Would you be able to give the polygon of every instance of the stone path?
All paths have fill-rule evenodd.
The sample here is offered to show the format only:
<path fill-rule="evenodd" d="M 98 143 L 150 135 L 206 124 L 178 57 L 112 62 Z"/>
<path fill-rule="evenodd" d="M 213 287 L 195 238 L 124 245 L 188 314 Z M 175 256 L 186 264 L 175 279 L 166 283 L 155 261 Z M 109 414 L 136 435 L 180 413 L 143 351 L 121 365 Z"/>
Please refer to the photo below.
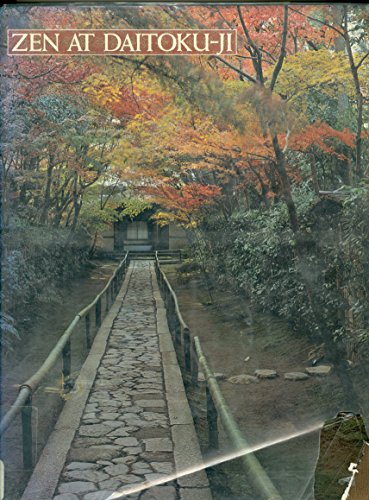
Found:
<path fill-rule="evenodd" d="M 133 261 L 130 267 L 128 288 L 121 307 L 112 324 L 94 382 L 90 391 L 70 447 L 53 496 L 53 500 L 106 500 L 116 489 L 159 479 L 165 480 L 165 476 L 186 465 L 184 454 L 188 453 L 188 439 L 194 443 L 194 454 L 190 462 L 196 457 L 200 460 L 197 440 L 194 434 L 193 423 L 190 419 L 187 400 L 183 400 L 184 392 L 181 387 L 182 403 L 178 408 L 178 394 L 174 391 L 171 397 L 169 374 L 173 372 L 176 363 L 166 323 L 163 326 L 163 317 L 159 318 L 159 306 L 163 314 L 163 304 L 159 295 L 153 263 L 149 261 Z M 204 472 L 178 479 L 172 477 L 170 482 L 130 495 L 125 498 L 148 500 L 211 499 L 206 476 Z M 23 498 L 30 498 L 32 489 L 29 484 L 29 493 Z M 175 428 L 181 426 L 180 432 Z M 53 450 L 45 450 L 50 454 Z"/>

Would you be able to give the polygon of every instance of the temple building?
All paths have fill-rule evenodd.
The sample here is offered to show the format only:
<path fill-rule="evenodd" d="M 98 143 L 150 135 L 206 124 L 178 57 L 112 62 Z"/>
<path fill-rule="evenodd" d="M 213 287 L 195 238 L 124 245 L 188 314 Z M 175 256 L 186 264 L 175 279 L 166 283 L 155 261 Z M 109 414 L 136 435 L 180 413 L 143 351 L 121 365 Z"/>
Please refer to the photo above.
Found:
<path fill-rule="evenodd" d="M 151 217 L 154 213 L 154 209 L 147 209 L 134 218 L 127 216 L 121 220 L 114 222 L 113 226 L 105 230 L 102 236 L 102 240 L 99 246 L 99 250 L 105 252 L 121 253 L 126 251 L 143 252 L 149 252 L 159 250 L 172 250 L 183 249 L 188 243 L 186 235 L 186 231 L 182 228 L 172 223 L 162 227 L 157 224 Z"/>

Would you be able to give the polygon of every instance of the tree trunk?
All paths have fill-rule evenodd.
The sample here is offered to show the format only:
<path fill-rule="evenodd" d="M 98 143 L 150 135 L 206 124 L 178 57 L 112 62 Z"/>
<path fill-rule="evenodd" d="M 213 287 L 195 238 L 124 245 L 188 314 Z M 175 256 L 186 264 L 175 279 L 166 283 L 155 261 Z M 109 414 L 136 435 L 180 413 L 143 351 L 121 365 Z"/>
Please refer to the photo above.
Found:
<path fill-rule="evenodd" d="M 53 167 L 54 167 L 52 159 L 50 157 L 47 172 L 47 178 L 45 190 L 44 200 L 42 209 L 40 217 L 40 222 L 43 226 L 46 223 L 47 219 L 47 217 L 50 205 L 50 199 L 51 189 L 52 177 Z"/>
<path fill-rule="evenodd" d="M 94 255 L 96 247 L 98 236 L 98 231 L 95 231 L 93 241 L 90 248 L 88 253 L 90 258 Z"/>
<path fill-rule="evenodd" d="M 287 207 L 288 211 L 291 228 L 295 234 L 299 231 L 299 225 L 296 208 L 292 195 L 290 181 L 286 169 L 286 161 L 285 156 L 281 148 L 276 134 L 272 134 L 272 143 L 276 158 L 276 167 L 280 177 L 282 186 L 283 193 L 283 197 Z"/>
<path fill-rule="evenodd" d="M 73 190 L 73 220 L 71 226 L 71 232 L 74 232 L 77 226 L 77 223 L 82 204 L 81 196 L 78 191 L 79 191 L 78 187 L 78 176 L 77 172 L 74 173 Z"/>
<path fill-rule="evenodd" d="M 348 18 L 347 5 L 344 5 L 344 30 L 343 37 L 345 41 L 346 48 L 355 89 L 355 94 L 357 106 L 357 114 L 356 121 L 357 125 L 356 129 L 355 146 L 356 151 L 355 170 L 356 182 L 362 177 L 362 141 L 363 119 L 363 97 L 361 89 L 358 71 L 358 66 L 356 66 L 350 40 L 348 24 Z"/>
<path fill-rule="evenodd" d="M 316 162 L 314 154 L 312 154 L 311 157 L 311 170 L 313 186 L 315 192 L 318 196 L 320 190 L 317 172 L 316 166 Z"/>

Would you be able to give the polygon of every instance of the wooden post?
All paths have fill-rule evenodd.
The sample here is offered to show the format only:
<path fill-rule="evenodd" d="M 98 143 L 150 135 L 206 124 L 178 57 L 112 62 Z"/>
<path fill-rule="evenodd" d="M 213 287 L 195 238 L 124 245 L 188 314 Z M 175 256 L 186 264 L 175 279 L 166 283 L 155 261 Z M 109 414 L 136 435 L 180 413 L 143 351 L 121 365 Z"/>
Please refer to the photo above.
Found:
<path fill-rule="evenodd" d="M 191 339 L 191 372 L 192 384 L 195 386 L 199 385 L 198 384 L 198 374 L 199 370 L 198 365 L 198 360 L 195 347 L 194 340 L 195 339 Z"/>
<path fill-rule="evenodd" d="M 167 317 L 169 330 L 172 337 L 173 343 L 175 340 L 174 331 L 173 316 L 173 312 L 169 307 L 167 310 Z"/>
<path fill-rule="evenodd" d="M 21 415 L 22 425 L 22 436 L 23 458 L 23 468 L 26 470 L 31 470 L 33 466 L 33 454 L 32 450 L 33 446 L 32 427 L 32 401 L 31 396 L 27 399 L 25 406 L 22 409 Z"/>
<path fill-rule="evenodd" d="M 218 421 L 217 423 L 218 416 L 216 408 L 209 389 L 206 383 L 206 391 L 207 413 L 208 438 L 209 449 L 214 450 L 218 449 L 219 442 L 218 441 Z"/>
<path fill-rule="evenodd" d="M 184 328 L 183 331 L 183 337 L 184 357 L 184 367 L 187 374 L 190 375 L 191 373 L 191 347 L 190 332 L 188 328 Z"/>
<path fill-rule="evenodd" d="M 179 321 L 176 313 L 174 309 L 173 313 L 174 319 L 174 323 L 175 345 L 175 349 L 177 356 L 178 362 L 181 368 L 182 370 L 184 366 L 184 360 L 182 338 L 182 327 Z"/>
<path fill-rule="evenodd" d="M 64 390 L 70 388 L 70 382 L 69 380 L 71 372 L 71 342 L 72 341 L 68 340 L 65 345 L 62 352 L 62 366 L 63 380 Z"/>
<path fill-rule="evenodd" d="M 109 309 L 109 290 L 110 286 L 106 291 L 105 295 L 106 303 L 105 309 L 105 313 L 107 313 Z"/>
<path fill-rule="evenodd" d="M 95 306 L 95 318 L 96 326 L 98 329 L 101 325 L 101 298 L 99 298 Z"/>
<path fill-rule="evenodd" d="M 174 322 L 173 320 L 174 325 L 175 339 L 176 346 L 178 347 L 177 353 L 178 351 L 180 354 L 181 359 L 182 357 L 182 342 L 181 329 L 181 325 L 177 317 L 176 313 L 174 309 L 174 303 L 173 305 L 173 314 Z"/>
<path fill-rule="evenodd" d="M 91 345 L 91 337 L 90 312 L 88 312 L 85 318 L 86 339 L 86 344 L 88 349 L 90 349 Z"/>

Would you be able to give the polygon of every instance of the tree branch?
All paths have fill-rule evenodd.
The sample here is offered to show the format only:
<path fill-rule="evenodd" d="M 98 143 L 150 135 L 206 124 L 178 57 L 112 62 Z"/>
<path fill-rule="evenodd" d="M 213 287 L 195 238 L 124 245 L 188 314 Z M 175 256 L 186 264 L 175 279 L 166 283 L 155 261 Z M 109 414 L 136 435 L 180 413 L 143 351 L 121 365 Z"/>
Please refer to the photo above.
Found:
<path fill-rule="evenodd" d="M 368 56 L 369 56 L 369 52 L 367 52 L 361 59 L 357 65 L 356 64 L 356 69 L 359 69 L 360 67 Z"/>
<path fill-rule="evenodd" d="M 293 8 L 290 5 L 289 9 L 301 15 L 306 18 L 315 22 L 317 22 L 335 31 L 341 35 L 342 36 L 345 34 L 335 26 L 328 23 L 317 18 L 315 18 L 304 13 L 298 10 Z"/>
<path fill-rule="evenodd" d="M 257 81 L 255 78 L 241 70 L 231 64 L 220 56 L 212 56 L 216 59 L 220 61 L 228 67 L 239 74 L 244 77 L 248 80 L 253 83 L 257 83 Z"/>
<path fill-rule="evenodd" d="M 288 7 L 287 4 L 284 8 L 284 14 L 283 29 L 281 47 L 279 57 L 276 65 L 273 71 L 270 87 L 271 91 L 273 91 L 275 85 L 279 74 L 282 68 L 284 60 L 286 53 L 286 46 L 288 27 Z"/>
<path fill-rule="evenodd" d="M 267 156 L 254 153 L 249 152 L 245 153 L 249 156 L 253 156 L 253 157 L 268 161 L 275 165 L 275 159 L 272 157 Z"/>
<path fill-rule="evenodd" d="M 51 73 L 56 69 L 58 68 L 58 64 L 53 67 L 48 69 L 41 73 L 36 75 L 28 76 L 24 74 L 17 68 L 17 73 L 19 76 L 28 80 L 33 80 L 47 75 Z M 67 65 L 65 64 L 60 67 L 63 68 Z"/>
<path fill-rule="evenodd" d="M 264 49 L 260 47 L 259 48 L 260 52 L 265 54 L 274 62 L 276 62 L 276 57 L 270 52 L 265 49 Z"/>
<path fill-rule="evenodd" d="M 318 48 L 317 47 L 312 41 L 308 40 L 307 43 L 314 51 L 318 51 Z"/>
<path fill-rule="evenodd" d="M 259 49 L 252 39 L 249 32 L 243 17 L 240 5 L 237 5 L 237 10 L 242 27 L 247 40 L 249 44 L 253 49 L 256 55 L 256 59 L 253 58 L 252 62 L 257 76 L 261 83 L 263 84 L 264 81 L 262 65 L 262 57 L 261 53 Z"/>

